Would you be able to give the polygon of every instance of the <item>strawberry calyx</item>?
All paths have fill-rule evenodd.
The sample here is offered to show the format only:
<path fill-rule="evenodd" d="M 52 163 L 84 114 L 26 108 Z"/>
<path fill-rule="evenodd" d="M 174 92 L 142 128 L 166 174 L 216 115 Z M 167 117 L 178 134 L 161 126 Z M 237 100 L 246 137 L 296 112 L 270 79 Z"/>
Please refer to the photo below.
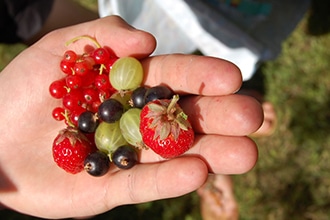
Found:
<path fill-rule="evenodd" d="M 76 144 L 77 140 L 78 141 L 82 143 L 84 141 L 89 141 L 87 137 L 84 135 L 83 135 L 75 128 L 68 126 L 68 127 L 59 131 L 59 135 L 60 135 L 58 139 L 56 140 L 55 144 L 57 145 L 63 141 L 63 140 L 68 139 L 72 147 L 73 146 Z"/>
<path fill-rule="evenodd" d="M 152 121 L 148 127 L 155 130 L 154 137 L 152 138 L 156 139 L 159 137 L 160 140 L 164 140 L 172 133 L 174 140 L 177 140 L 179 136 L 181 130 L 187 131 L 191 126 L 188 120 L 188 116 L 184 113 L 182 109 L 177 103 L 179 99 L 179 95 L 174 95 L 171 100 L 158 100 L 158 102 L 153 102 L 148 104 L 149 112 L 146 116 Z"/>

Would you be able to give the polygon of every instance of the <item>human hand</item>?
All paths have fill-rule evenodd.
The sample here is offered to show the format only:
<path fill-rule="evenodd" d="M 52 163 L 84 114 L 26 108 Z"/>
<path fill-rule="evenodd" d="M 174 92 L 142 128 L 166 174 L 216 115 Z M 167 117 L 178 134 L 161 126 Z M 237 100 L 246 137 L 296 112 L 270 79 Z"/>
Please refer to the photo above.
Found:
<path fill-rule="evenodd" d="M 16 57 L 0 74 L 0 101 L 3 106 L 0 110 L 2 121 L 0 128 L 1 133 L 0 146 L 0 202 L 5 206 L 30 215 L 49 218 L 79 217 L 99 214 L 120 205 L 138 203 L 179 196 L 195 190 L 205 182 L 208 172 L 227 174 L 237 174 L 246 172 L 253 167 L 257 159 L 257 149 L 255 143 L 245 136 L 257 130 L 262 122 L 262 110 L 258 102 L 250 97 L 232 94 L 241 86 L 241 78 L 239 70 L 231 63 L 219 59 L 189 55 L 168 55 L 149 58 L 156 44 L 155 39 L 147 33 L 133 29 L 117 16 L 105 18 L 55 31 L 49 34 Z M 54 138 L 63 127 L 63 123 L 56 122 L 51 116 L 52 109 L 61 104 L 49 96 L 48 88 L 51 82 L 60 78 L 62 74 L 57 67 L 66 49 L 64 42 L 80 35 L 92 35 L 103 45 L 111 47 L 118 56 L 133 56 L 142 60 L 145 71 L 145 85 L 167 84 L 176 92 L 181 95 L 181 105 L 188 115 L 197 134 L 194 146 L 183 156 L 175 159 L 163 160 L 150 150 L 142 151 L 141 163 L 129 170 L 119 170 L 114 168 L 106 175 L 98 178 L 92 177 L 85 172 L 74 175 L 66 173 L 53 162 L 51 146 Z M 78 53 L 87 43 L 79 41 L 69 46 Z"/>

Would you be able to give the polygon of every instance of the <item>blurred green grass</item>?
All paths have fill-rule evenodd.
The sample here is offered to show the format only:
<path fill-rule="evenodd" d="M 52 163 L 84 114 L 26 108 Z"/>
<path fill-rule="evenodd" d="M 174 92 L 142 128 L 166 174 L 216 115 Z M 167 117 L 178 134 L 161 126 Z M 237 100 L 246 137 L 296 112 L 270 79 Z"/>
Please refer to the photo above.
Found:
<path fill-rule="evenodd" d="M 301 22 L 293 33 L 283 44 L 283 50 L 281 54 L 276 60 L 267 62 L 262 67 L 256 78 L 262 78 L 264 83 L 265 97 L 274 104 L 278 115 L 277 129 L 272 136 L 255 139 L 259 147 L 259 160 L 255 168 L 246 174 L 234 176 L 235 192 L 240 208 L 240 219 L 247 220 L 300 219 L 317 220 L 330 219 L 330 122 L 330 71 L 330 21 L 328 11 L 330 5 L 328 0 L 314 0 L 312 9 Z M 94 218 L 95 219 L 183 219 L 187 220 L 200 219 L 199 210 L 199 199 L 195 192 L 182 197 L 135 205 L 122 206 Z M 18 44 L 16 45 L 0 45 L 0 65 L 1 69 L 25 47 Z M 37 219 L 6 210 L 0 212 L 7 219 Z M 95 1 L 86 1 L 86 6 L 95 8 Z"/>
<path fill-rule="evenodd" d="M 256 139 L 260 152 L 260 158 L 256 167 L 248 174 L 235 177 L 236 194 L 240 203 L 242 219 L 330 219 L 330 166 L 329 162 L 330 136 L 330 102 L 329 98 L 330 86 L 330 77 L 329 73 L 330 63 L 330 34 L 326 34 L 315 36 L 310 34 L 309 13 L 284 44 L 282 54 L 274 61 L 266 63 L 262 68 L 263 75 L 265 82 L 266 98 L 275 104 L 278 116 L 278 129 L 271 137 Z"/>

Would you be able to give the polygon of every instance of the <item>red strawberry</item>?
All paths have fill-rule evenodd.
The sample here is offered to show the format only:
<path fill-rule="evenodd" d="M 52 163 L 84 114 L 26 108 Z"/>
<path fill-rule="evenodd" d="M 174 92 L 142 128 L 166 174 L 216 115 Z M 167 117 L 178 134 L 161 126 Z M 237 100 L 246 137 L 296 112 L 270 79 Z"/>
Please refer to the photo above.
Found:
<path fill-rule="evenodd" d="M 172 100 L 166 99 L 152 101 L 143 107 L 141 114 L 140 130 L 144 144 L 162 157 L 167 159 L 176 157 L 187 151 L 192 145 L 194 141 L 194 132 L 189 121 L 188 122 L 187 116 L 182 109 L 177 103 L 179 97 L 178 95 L 174 95 Z"/>
<path fill-rule="evenodd" d="M 68 128 L 61 130 L 57 136 L 54 140 L 53 145 L 53 158 L 57 165 L 66 171 L 70 173 L 75 174 L 83 170 L 84 168 L 84 160 L 90 153 L 95 151 L 94 145 L 90 142 L 86 136 L 74 128 L 68 127 Z"/>

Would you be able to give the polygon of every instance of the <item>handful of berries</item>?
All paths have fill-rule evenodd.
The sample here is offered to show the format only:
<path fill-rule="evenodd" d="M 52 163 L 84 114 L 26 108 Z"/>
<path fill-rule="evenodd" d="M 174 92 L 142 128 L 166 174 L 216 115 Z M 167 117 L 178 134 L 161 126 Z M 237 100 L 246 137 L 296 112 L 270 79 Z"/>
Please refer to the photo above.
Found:
<path fill-rule="evenodd" d="M 60 63 L 60 69 L 64 74 L 63 78 L 51 83 L 49 90 L 51 97 L 62 100 L 62 105 L 55 108 L 52 113 L 54 119 L 65 122 L 66 127 L 60 131 L 54 140 L 52 149 L 54 160 L 58 166 L 70 173 L 74 174 L 85 170 L 93 176 L 101 176 L 107 173 L 111 163 L 121 169 L 129 169 L 139 162 L 139 151 L 150 148 L 164 158 L 168 159 L 179 156 L 185 152 L 192 146 L 194 139 L 194 133 L 187 116 L 178 104 L 179 96 L 166 86 L 160 86 L 149 87 L 142 85 L 144 76 L 142 64 L 134 57 L 117 57 L 109 48 L 101 46 L 95 39 L 88 36 L 78 36 L 67 43 L 71 44 L 78 40 L 85 39 L 91 40 L 97 47 L 91 52 L 79 55 L 70 49 L 66 51 Z"/>

